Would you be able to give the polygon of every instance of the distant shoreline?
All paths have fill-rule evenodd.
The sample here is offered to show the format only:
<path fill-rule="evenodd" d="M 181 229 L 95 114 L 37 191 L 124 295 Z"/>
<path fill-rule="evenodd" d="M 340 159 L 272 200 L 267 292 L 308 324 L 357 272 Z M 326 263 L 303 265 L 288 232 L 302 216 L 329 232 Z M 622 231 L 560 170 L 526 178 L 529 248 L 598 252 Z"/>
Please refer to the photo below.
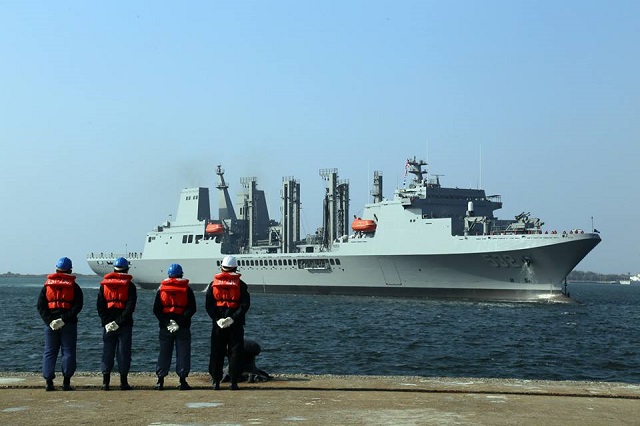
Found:
<path fill-rule="evenodd" d="M 4 273 L 0 274 L 0 278 L 19 278 L 40 277 L 45 277 L 49 274 L 25 274 L 6 272 L 8 273 Z M 75 276 L 93 276 L 96 274 L 89 274 L 71 273 Z"/>

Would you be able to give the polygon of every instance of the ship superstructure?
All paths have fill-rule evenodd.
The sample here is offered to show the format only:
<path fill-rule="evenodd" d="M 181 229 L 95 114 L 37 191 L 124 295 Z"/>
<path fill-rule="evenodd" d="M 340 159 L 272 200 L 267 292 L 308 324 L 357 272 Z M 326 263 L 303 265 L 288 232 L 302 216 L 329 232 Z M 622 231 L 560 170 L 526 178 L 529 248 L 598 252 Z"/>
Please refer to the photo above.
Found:
<path fill-rule="evenodd" d="M 563 284 L 567 275 L 601 240 L 599 234 L 576 229 L 565 232 L 543 231 L 543 222 L 524 211 L 512 220 L 497 219 L 493 214 L 503 206 L 499 195 L 487 196 L 484 190 L 441 187 L 439 176 L 430 176 L 425 169 L 426 163 L 413 157 L 407 160 L 404 171 L 413 178 L 406 187 L 396 189 L 391 200 L 383 198 L 383 173 L 374 171 L 371 203 L 365 205 L 360 217 L 351 217 L 349 210 L 349 182 L 340 179 L 336 169 L 320 169 L 320 177 L 326 181 L 326 191 L 323 201 L 322 225 L 313 233 L 302 236 L 300 224 L 300 182 L 293 177 L 283 177 L 281 189 L 281 222 L 270 219 L 265 196 L 254 177 L 241 179 L 242 190 L 236 202 L 238 214 L 231 202 L 223 168 L 217 167 L 219 197 L 217 218 L 210 217 L 209 190 L 203 187 L 183 189 L 175 220 L 166 222 L 148 233 L 142 253 L 123 254 L 131 261 L 130 273 L 142 288 L 157 288 L 170 263 L 180 263 L 194 288 L 205 288 L 218 270 L 223 255 L 232 254 L 238 257 L 239 269 L 252 292 L 385 295 L 466 298 L 493 300 L 564 300 Z M 94 273 L 104 274 L 112 270 L 112 260 L 122 254 L 97 255 L 91 252 L 87 260 Z"/>

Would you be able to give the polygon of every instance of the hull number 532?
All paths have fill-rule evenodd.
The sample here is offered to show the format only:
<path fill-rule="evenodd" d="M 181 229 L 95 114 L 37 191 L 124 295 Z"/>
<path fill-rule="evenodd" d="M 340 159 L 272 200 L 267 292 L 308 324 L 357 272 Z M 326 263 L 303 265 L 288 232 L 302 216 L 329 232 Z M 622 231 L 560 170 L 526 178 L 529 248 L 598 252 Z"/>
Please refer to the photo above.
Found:
<path fill-rule="evenodd" d="M 486 254 L 482 256 L 488 263 L 494 267 L 499 268 L 520 268 L 522 265 L 522 263 L 518 261 L 513 257 L 509 255 Z"/>

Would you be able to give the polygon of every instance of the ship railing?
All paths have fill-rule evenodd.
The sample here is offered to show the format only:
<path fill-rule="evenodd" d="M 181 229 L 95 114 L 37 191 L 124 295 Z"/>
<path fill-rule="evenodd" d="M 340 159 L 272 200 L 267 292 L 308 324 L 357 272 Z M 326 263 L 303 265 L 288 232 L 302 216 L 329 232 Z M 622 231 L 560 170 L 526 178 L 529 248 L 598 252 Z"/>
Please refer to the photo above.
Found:
<path fill-rule="evenodd" d="M 527 235 L 544 234 L 543 230 L 539 227 L 529 226 L 515 226 L 499 227 L 495 226 L 491 228 L 490 235 Z"/>
<path fill-rule="evenodd" d="M 87 255 L 87 259 L 115 259 L 119 257 L 123 257 L 128 260 L 137 259 L 142 259 L 142 252 L 130 252 L 126 253 L 106 252 L 92 252 Z"/>

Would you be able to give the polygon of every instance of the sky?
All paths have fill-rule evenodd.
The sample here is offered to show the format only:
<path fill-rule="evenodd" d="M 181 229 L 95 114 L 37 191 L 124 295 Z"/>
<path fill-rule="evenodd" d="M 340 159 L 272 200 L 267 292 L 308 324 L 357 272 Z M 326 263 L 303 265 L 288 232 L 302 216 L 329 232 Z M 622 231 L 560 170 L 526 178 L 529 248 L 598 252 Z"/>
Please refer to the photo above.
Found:
<path fill-rule="evenodd" d="M 301 184 L 303 234 L 319 228 L 325 183 L 318 170 L 334 167 L 350 184 L 352 214 L 357 214 L 370 199 L 373 171 L 382 171 L 386 199 L 402 184 L 407 157 L 428 160 L 430 173 L 439 175 L 443 186 L 480 188 L 502 196 L 503 208 L 495 213 L 505 220 L 525 211 L 545 221 L 545 230 L 599 229 L 603 241 L 575 269 L 603 273 L 640 273 L 640 238 L 633 233 L 640 204 L 637 186 L 640 181 L 640 57 L 638 53 L 640 2 L 632 1 L 296 1 L 38 1 L 0 1 L 0 82 L 1 210 L 0 272 L 51 273 L 59 256 L 72 258 L 75 273 L 91 273 L 85 261 L 88 252 L 142 251 L 146 233 L 176 213 L 179 191 L 187 186 L 211 187 L 212 212 L 217 213 L 216 165 L 222 165 L 234 201 L 242 177 L 255 177 L 268 198 L 271 217 L 279 221 L 279 194 L 282 178 L 292 176 Z"/>

